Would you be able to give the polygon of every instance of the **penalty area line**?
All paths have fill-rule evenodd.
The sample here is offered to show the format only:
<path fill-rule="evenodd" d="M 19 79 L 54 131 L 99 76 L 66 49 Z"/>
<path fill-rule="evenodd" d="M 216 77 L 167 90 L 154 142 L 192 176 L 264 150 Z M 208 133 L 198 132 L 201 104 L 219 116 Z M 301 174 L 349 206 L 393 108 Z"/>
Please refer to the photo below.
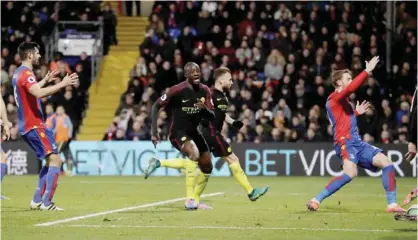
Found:
<path fill-rule="evenodd" d="M 302 228 L 280 227 L 250 227 L 228 226 L 181 226 L 159 225 L 100 225 L 76 225 L 64 225 L 65 227 L 84 228 L 144 228 L 142 229 L 151 228 L 160 228 L 160 229 L 164 228 L 169 229 L 169 228 L 176 229 L 208 229 L 231 230 L 263 230 L 284 231 L 326 231 L 349 232 L 396 232 L 395 230 L 381 229 L 351 229 L 329 228 Z"/>
<path fill-rule="evenodd" d="M 111 214 L 120 212 L 124 212 L 133 210 L 138 209 L 151 207 L 163 205 L 171 203 L 173 203 L 186 200 L 186 198 L 182 197 L 184 198 L 178 198 L 161 201 L 152 203 L 139 205 L 135 206 L 112 210 L 106 211 L 90 214 L 74 217 L 48 222 L 36 224 L 34 225 L 39 227 L 42 226 L 49 226 L 56 225 L 62 223 L 66 223 L 80 220 L 94 217 L 99 216 Z M 204 194 L 201 196 L 202 198 L 216 196 L 222 195 L 225 193 L 223 192 L 215 192 L 217 193 Z"/>

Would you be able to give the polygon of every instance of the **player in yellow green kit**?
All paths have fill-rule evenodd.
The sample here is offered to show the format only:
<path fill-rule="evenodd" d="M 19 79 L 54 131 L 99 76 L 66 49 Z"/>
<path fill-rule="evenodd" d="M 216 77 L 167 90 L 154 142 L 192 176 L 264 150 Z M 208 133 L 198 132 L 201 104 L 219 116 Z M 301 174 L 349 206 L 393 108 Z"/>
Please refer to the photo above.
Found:
<path fill-rule="evenodd" d="M 232 125 L 234 128 L 239 129 L 244 125 L 240 120 L 234 120 L 226 113 L 228 106 L 228 99 L 225 92 L 229 90 L 233 84 L 230 70 L 228 68 L 220 67 L 214 71 L 215 84 L 212 93 L 212 99 L 215 110 L 215 118 L 213 122 L 208 122 L 207 126 L 202 126 L 202 133 L 209 147 L 211 152 L 215 157 L 219 157 L 228 162 L 231 171 L 234 177 L 247 193 L 250 200 L 255 201 L 262 196 L 268 191 L 268 186 L 261 188 L 253 188 L 249 182 L 246 175 L 240 165 L 239 160 L 232 150 L 229 144 L 225 141 L 224 137 L 220 134 L 224 121 Z M 150 159 L 149 165 L 145 171 L 145 180 L 159 167 L 166 167 L 178 169 L 185 169 L 187 165 L 190 170 L 191 160 L 179 158 L 163 160 L 159 160 L 154 157 Z M 205 186 L 205 184 L 197 184 L 194 190 L 194 199 L 200 209 L 211 209 L 211 207 L 200 203 L 200 196 L 204 189 L 199 189 L 199 186 Z M 188 179 L 191 184 L 198 183 L 201 181 L 207 181 L 202 172 L 199 170 L 197 177 Z"/>

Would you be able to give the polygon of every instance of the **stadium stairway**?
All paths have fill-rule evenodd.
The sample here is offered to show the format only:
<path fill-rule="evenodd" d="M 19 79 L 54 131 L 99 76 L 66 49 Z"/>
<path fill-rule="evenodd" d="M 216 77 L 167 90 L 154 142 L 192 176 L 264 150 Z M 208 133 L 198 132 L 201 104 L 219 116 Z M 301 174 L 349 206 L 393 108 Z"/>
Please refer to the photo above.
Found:
<path fill-rule="evenodd" d="M 117 16 L 118 25 L 116 30 L 117 32 L 118 45 L 111 46 L 108 55 L 104 57 L 100 74 L 92 85 L 89 91 L 90 96 L 89 101 L 89 106 L 80 131 L 77 136 L 77 140 L 101 140 L 113 119 L 115 111 L 119 107 L 121 95 L 126 91 L 129 80 L 129 74 L 139 54 L 139 44 L 143 42 L 148 21 L 147 17 L 135 17 Z"/>

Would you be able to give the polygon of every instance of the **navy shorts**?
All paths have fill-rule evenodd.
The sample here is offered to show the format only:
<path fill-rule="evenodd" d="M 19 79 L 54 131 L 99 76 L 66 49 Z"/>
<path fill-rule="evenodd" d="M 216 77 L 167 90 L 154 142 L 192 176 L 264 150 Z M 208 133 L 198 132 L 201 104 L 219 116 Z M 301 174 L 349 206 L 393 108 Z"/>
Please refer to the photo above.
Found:
<path fill-rule="evenodd" d="M 342 164 L 346 161 L 350 161 L 363 168 L 375 172 L 379 170 L 378 168 L 373 165 L 373 160 L 374 156 L 384 151 L 382 149 L 378 148 L 358 139 L 346 139 L 342 140 L 335 145 L 335 150 L 337 155 L 340 159 Z"/>
<path fill-rule="evenodd" d="M 29 145 L 36 153 L 38 159 L 40 160 L 45 158 L 51 154 L 58 154 L 58 147 L 55 141 L 53 133 L 51 130 L 44 128 L 37 128 L 31 130 L 24 135 L 23 136 L 24 139 Z"/>

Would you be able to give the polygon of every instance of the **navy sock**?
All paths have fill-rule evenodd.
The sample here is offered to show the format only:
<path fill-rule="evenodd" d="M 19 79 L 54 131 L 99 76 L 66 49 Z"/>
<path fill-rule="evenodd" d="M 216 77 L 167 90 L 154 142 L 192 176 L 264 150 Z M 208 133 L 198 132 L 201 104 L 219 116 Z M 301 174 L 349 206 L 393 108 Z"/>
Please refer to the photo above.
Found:
<path fill-rule="evenodd" d="M 392 164 L 382 169 L 382 181 L 384 188 L 386 192 L 386 196 L 388 204 L 396 203 L 396 187 L 395 170 Z"/>
<path fill-rule="evenodd" d="M 1 181 L 2 181 L 6 173 L 7 168 L 7 164 L 5 163 L 1 163 Z"/>
<path fill-rule="evenodd" d="M 46 176 L 49 168 L 46 166 L 45 166 L 40 170 L 38 180 L 38 185 L 36 189 L 33 197 L 33 201 L 37 203 L 41 202 L 42 201 L 42 197 L 45 191 L 46 187 Z"/>
<path fill-rule="evenodd" d="M 346 184 L 352 180 L 352 178 L 346 174 L 345 173 L 341 176 L 333 178 L 330 182 L 330 183 L 314 198 L 320 202 L 322 201 L 333 194 Z"/>
<path fill-rule="evenodd" d="M 50 205 L 54 195 L 57 187 L 58 179 L 60 172 L 60 168 L 56 167 L 49 167 L 48 171 L 46 175 L 46 190 L 43 197 L 43 201 L 45 206 L 49 206 Z"/>

